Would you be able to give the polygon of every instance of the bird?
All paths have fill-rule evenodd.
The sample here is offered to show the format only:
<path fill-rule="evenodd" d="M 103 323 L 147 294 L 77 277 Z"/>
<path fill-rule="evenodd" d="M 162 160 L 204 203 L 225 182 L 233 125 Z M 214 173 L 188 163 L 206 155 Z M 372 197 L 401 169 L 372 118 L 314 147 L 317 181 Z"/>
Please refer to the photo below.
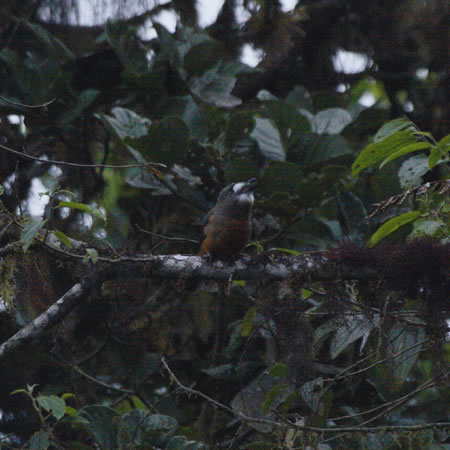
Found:
<path fill-rule="evenodd" d="M 257 180 L 251 177 L 248 181 L 233 183 L 224 188 L 219 194 L 216 205 L 205 217 L 203 223 L 203 230 L 204 238 L 201 244 L 198 256 L 209 256 L 220 259 L 237 257 L 250 239 L 252 226 L 252 209 L 254 201 L 254 196 L 253 192 L 257 185 Z"/>

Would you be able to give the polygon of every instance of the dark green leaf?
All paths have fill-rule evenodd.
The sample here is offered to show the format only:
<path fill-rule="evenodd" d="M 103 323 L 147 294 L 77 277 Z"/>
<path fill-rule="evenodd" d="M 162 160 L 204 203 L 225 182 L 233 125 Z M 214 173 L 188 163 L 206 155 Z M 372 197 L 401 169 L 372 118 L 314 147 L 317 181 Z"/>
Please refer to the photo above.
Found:
<path fill-rule="evenodd" d="M 256 123 L 252 113 L 244 112 L 237 112 L 232 114 L 227 124 L 225 132 L 225 144 L 227 148 L 232 149 L 237 143 L 245 138 L 249 137 L 255 127 Z"/>
<path fill-rule="evenodd" d="M 85 429 L 91 433 L 98 445 L 105 449 L 113 449 L 118 448 L 118 424 L 121 416 L 114 410 L 105 406 L 95 405 L 90 405 L 82 408 L 79 412 L 79 417 L 88 421 L 87 424 L 81 424 Z"/>
<path fill-rule="evenodd" d="M 126 144 L 141 152 L 152 161 L 157 162 L 161 162 L 169 165 L 180 162 L 187 152 L 189 145 L 189 129 L 186 123 L 180 117 L 167 117 L 160 121 L 154 121 L 151 125 L 147 134 L 138 138 L 127 137 L 122 141 Z"/>
<path fill-rule="evenodd" d="M 352 192 L 345 192 L 340 194 L 338 198 L 339 213 L 341 218 L 340 221 L 346 232 L 345 234 L 351 234 L 353 233 L 361 235 L 366 233 L 368 226 L 367 211 L 362 201 Z"/>
<path fill-rule="evenodd" d="M 64 415 L 66 410 L 66 405 L 64 400 L 60 397 L 53 395 L 48 396 L 38 396 L 36 399 L 40 407 L 53 414 L 53 415 L 57 420 L 61 419 Z"/>
<path fill-rule="evenodd" d="M 431 144 L 427 142 L 417 142 L 419 143 L 410 144 L 401 148 L 401 149 L 393 153 L 386 158 L 380 165 L 380 169 L 384 167 L 387 163 L 392 161 L 393 160 L 405 155 L 409 153 L 430 148 Z"/>
<path fill-rule="evenodd" d="M 98 97 L 100 93 L 98 90 L 90 89 L 84 91 L 76 97 L 75 104 L 71 106 L 67 109 L 62 112 L 58 117 L 58 123 L 62 124 L 66 124 L 71 122 L 75 119 L 79 117 Z"/>
<path fill-rule="evenodd" d="M 4 47 L 0 52 L 0 60 L 4 61 L 9 67 L 21 92 L 24 97 L 23 103 L 41 104 L 49 101 L 59 96 L 62 90 L 70 80 L 71 76 L 68 71 L 62 71 L 59 65 L 55 60 L 50 58 L 37 64 L 37 61 L 25 59 L 13 50 Z"/>
<path fill-rule="evenodd" d="M 136 38 L 135 29 L 125 22 L 120 20 L 116 21 L 108 20 L 106 24 L 105 31 L 107 39 L 116 52 L 125 69 L 130 73 L 139 73 L 147 70 L 148 66 L 145 49 L 141 46 Z"/>
<path fill-rule="evenodd" d="M 430 152 L 430 154 L 428 160 L 428 166 L 430 170 L 434 168 L 438 163 L 438 162 L 444 158 L 444 156 L 443 152 L 440 147 L 433 147 Z"/>
<path fill-rule="evenodd" d="M 270 101 L 265 101 L 263 109 L 264 116 L 275 124 L 279 132 L 285 152 L 298 145 L 299 140 L 302 135 L 311 131 L 311 125 L 308 119 L 303 115 L 292 105 L 286 102 L 285 101 Z"/>
<path fill-rule="evenodd" d="M 402 130 L 410 129 L 411 132 L 414 128 L 414 125 L 408 119 L 400 118 L 399 119 L 395 119 L 388 122 L 381 127 L 376 134 L 374 138 L 374 143 L 377 143 L 394 134 Z"/>
<path fill-rule="evenodd" d="M 86 254 L 83 258 L 83 262 L 86 263 L 90 261 L 91 261 L 95 264 L 98 260 L 98 253 L 96 249 L 92 248 L 87 248 L 86 250 Z"/>
<path fill-rule="evenodd" d="M 439 219 L 430 220 L 422 219 L 417 219 L 413 225 L 413 230 L 410 236 L 412 238 L 416 238 L 433 237 L 437 239 L 444 237 L 448 234 L 448 225 L 443 221 Z"/>
<path fill-rule="evenodd" d="M 375 132 L 389 117 L 389 110 L 377 107 L 363 109 L 349 125 L 348 124 L 341 133 L 344 137 L 351 139 L 359 136 L 364 137 Z"/>
<path fill-rule="evenodd" d="M 90 214 L 95 217 L 104 221 L 106 221 L 106 217 L 104 216 L 100 210 L 92 206 L 82 203 L 67 201 L 60 201 L 56 208 L 67 207 L 73 209 L 81 210 L 82 211 Z"/>
<path fill-rule="evenodd" d="M 55 231 L 53 232 L 58 239 L 69 248 L 72 248 L 72 246 L 69 239 L 67 235 L 60 231 Z"/>
<path fill-rule="evenodd" d="M 20 240 L 22 243 L 22 247 L 25 252 L 28 249 L 32 243 L 34 238 L 38 235 L 39 231 L 48 223 L 48 218 L 43 220 L 32 220 L 25 225 L 22 231 L 20 236 Z"/>
<path fill-rule="evenodd" d="M 369 145 L 362 150 L 353 164 L 352 168 L 352 172 L 354 176 L 364 169 L 382 161 L 390 155 L 397 152 L 408 145 L 416 143 L 416 139 L 412 130 L 404 130 L 406 131 L 401 131 L 389 136 L 378 142 Z"/>
<path fill-rule="evenodd" d="M 220 58 L 221 47 L 218 41 L 208 39 L 195 46 L 191 47 L 184 57 L 184 69 L 191 75 L 199 75 L 208 70 L 213 68 L 218 61 L 219 56 Z"/>
<path fill-rule="evenodd" d="M 122 418 L 124 423 L 128 428 L 131 434 L 134 437 L 133 444 L 151 445 L 158 447 L 165 446 L 173 435 L 178 427 L 178 423 L 173 417 L 160 414 L 150 414 L 146 411 L 136 409 L 126 414 Z M 122 445 L 129 444 L 129 442 L 123 442 Z"/>
<path fill-rule="evenodd" d="M 279 363 L 275 363 L 269 370 L 269 374 L 273 376 L 287 376 L 288 374 L 288 368 L 285 364 Z"/>
<path fill-rule="evenodd" d="M 271 410 L 274 403 L 277 398 L 278 397 L 282 394 L 286 387 L 286 385 L 282 384 L 281 385 L 277 385 L 271 388 L 269 392 L 267 394 L 266 399 L 262 405 L 262 410 L 263 414 L 266 414 Z"/>
<path fill-rule="evenodd" d="M 314 119 L 313 126 L 314 131 L 318 134 L 337 134 L 341 132 L 344 128 L 352 122 L 352 118 L 348 111 L 341 108 L 332 108 L 321 111 L 315 115 Z"/>
<path fill-rule="evenodd" d="M 66 409 L 65 414 L 70 417 L 77 417 L 78 415 L 78 411 L 74 408 L 70 406 L 66 406 Z"/>
<path fill-rule="evenodd" d="M 240 99 L 231 94 L 236 82 L 236 77 L 222 74 L 220 70 L 220 66 L 217 66 L 205 72 L 202 76 L 193 78 L 191 85 L 192 92 L 202 100 L 207 103 L 220 108 L 234 108 L 242 103 Z"/>
<path fill-rule="evenodd" d="M 46 49 L 48 53 L 54 57 L 58 58 L 60 62 L 64 62 L 75 59 L 75 57 L 71 50 L 59 39 L 53 35 L 47 30 L 41 26 L 37 24 L 33 24 L 27 21 L 23 21 L 22 25 L 26 27 L 37 39 Z"/>
<path fill-rule="evenodd" d="M 188 440 L 185 436 L 173 436 L 170 440 L 165 448 L 167 450 L 199 450 L 206 449 L 210 448 L 208 446 L 200 442 L 192 440 Z"/>
<path fill-rule="evenodd" d="M 112 133 L 122 140 L 127 137 L 138 138 L 146 135 L 151 124 L 151 120 L 140 116 L 133 111 L 125 108 L 117 107 L 112 109 L 113 118 L 102 113 L 96 115 Z"/>
<path fill-rule="evenodd" d="M 238 411 L 250 416 L 263 419 L 276 420 L 276 415 L 271 411 L 277 409 L 279 405 L 287 399 L 297 388 L 285 378 L 279 377 L 274 377 L 264 372 L 256 378 L 236 395 L 231 403 L 233 408 Z M 255 423 L 251 425 L 258 430 L 267 432 L 273 428 L 269 424 Z M 265 409 L 268 413 L 263 413 L 263 403 Z M 283 387 L 280 383 L 286 383 Z"/>
<path fill-rule="evenodd" d="M 294 194 L 299 182 L 304 176 L 301 168 L 295 164 L 287 162 L 277 162 L 273 161 L 269 166 L 265 172 L 258 189 L 265 193 L 266 197 L 268 198 L 278 192 L 284 192 Z"/>
<path fill-rule="evenodd" d="M 360 350 L 362 350 L 372 330 L 378 326 L 379 322 L 379 316 L 377 315 L 367 316 L 363 314 L 355 314 L 348 320 L 343 320 L 340 324 L 332 340 L 330 348 L 330 355 L 332 359 L 334 359 L 353 342 L 362 337 L 363 339 L 361 343 Z"/>
<path fill-rule="evenodd" d="M 422 183 L 422 178 L 430 169 L 428 163 L 428 159 L 426 155 L 417 155 L 409 158 L 403 163 L 398 171 L 398 177 L 401 187 L 405 189 L 409 189 L 417 186 Z"/>
<path fill-rule="evenodd" d="M 349 147 L 345 138 L 340 135 L 320 135 L 313 133 L 307 133 L 300 136 L 299 141 L 297 146 L 291 148 L 287 156 L 288 160 L 301 165 L 316 165 L 351 153 L 350 147 Z"/>
<path fill-rule="evenodd" d="M 244 317 L 242 325 L 241 336 L 245 337 L 249 336 L 253 328 L 254 322 L 256 317 L 257 309 L 256 307 L 253 307 L 248 310 L 247 311 Z"/>
<path fill-rule="evenodd" d="M 380 240 L 389 235 L 401 227 L 417 219 L 422 214 L 418 211 L 412 211 L 403 214 L 399 216 L 393 218 L 389 220 L 380 227 L 372 236 L 369 241 L 369 245 L 372 246 L 379 242 Z"/>
<path fill-rule="evenodd" d="M 276 126 L 268 119 L 255 118 L 256 125 L 251 135 L 258 143 L 260 151 L 266 159 L 274 161 L 284 161 L 286 158 L 285 153 L 280 134 Z"/>
<path fill-rule="evenodd" d="M 450 151 L 450 134 L 441 139 L 437 144 L 445 154 L 449 153 Z"/>
<path fill-rule="evenodd" d="M 297 108 L 306 110 L 312 112 L 313 108 L 312 99 L 310 94 L 307 89 L 302 86 L 295 86 L 293 90 L 290 92 L 286 98 L 286 102 L 290 103 Z"/>
<path fill-rule="evenodd" d="M 50 444 L 49 436 L 48 432 L 43 431 L 39 431 L 39 432 L 34 433 L 29 442 L 29 447 L 27 447 L 31 450 L 44 450 L 48 448 Z"/>
<path fill-rule="evenodd" d="M 319 408 L 320 404 L 323 399 L 323 379 L 319 377 L 313 380 L 307 382 L 301 387 L 300 392 L 302 398 L 306 404 L 310 407 L 313 412 L 317 412 Z"/>
<path fill-rule="evenodd" d="M 400 323 L 396 323 L 389 331 L 387 350 L 387 355 L 389 358 L 389 364 L 394 375 L 396 377 L 404 382 L 418 358 L 422 344 L 425 335 L 424 328 L 419 326 L 413 327 Z M 408 348 L 411 348 L 409 350 L 403 351 Z M 401 352 L 403 352 L 399 355 L 396 355 Z M 422 322 L 418 322 L 418 325 Z"/>

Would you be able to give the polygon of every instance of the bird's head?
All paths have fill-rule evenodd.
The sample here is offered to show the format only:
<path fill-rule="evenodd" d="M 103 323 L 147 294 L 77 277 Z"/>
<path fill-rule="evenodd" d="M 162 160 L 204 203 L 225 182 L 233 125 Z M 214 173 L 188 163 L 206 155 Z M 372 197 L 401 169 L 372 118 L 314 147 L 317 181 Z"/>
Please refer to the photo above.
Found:
<path fill-rule="evenodd" d="M 253 192 L 257 185 L 257 181 L 254 177 L 248 180 L 249 181 L 233 183 L 224 188 L 220 193 L 218 197 L 218 202 L 229 201 L 237 202 L 240 204 L 247 204 L 251 207 L 254 201 L 254 197 Z"/>

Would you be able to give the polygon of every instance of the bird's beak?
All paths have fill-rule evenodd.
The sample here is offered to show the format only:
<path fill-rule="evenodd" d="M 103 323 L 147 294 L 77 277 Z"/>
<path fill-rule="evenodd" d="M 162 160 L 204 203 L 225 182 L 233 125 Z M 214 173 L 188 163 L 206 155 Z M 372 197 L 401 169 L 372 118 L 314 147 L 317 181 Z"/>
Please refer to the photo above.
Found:
<path fill-rule="evenodd" d="M 256 178 L 252 178 L 247 181 L 241 191 L 242 193 L 249 192 L 253 191 L 256 187 L 257 186 L 257 182 Z"/>

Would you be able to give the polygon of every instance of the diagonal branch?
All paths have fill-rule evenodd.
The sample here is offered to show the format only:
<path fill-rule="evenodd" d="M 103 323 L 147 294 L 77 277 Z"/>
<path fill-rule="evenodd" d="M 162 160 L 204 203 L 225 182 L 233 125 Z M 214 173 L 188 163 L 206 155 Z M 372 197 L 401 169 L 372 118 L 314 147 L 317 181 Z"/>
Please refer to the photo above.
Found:
<path fill-rule="evenodd" d="M 92 275 L 85 277 L 81 282 L 74 285 L 70 289 L 42 314 L 37 317 L 11 337 L 0 345 L 0 361 L 6 358 L 11 352 L 27 343 L 31 340 L 39 337 L 47 330 L 59 322 L 65 317 L 78 305 L 80 300 L 87 297 L 98 279 L 95 270 Z"/>

